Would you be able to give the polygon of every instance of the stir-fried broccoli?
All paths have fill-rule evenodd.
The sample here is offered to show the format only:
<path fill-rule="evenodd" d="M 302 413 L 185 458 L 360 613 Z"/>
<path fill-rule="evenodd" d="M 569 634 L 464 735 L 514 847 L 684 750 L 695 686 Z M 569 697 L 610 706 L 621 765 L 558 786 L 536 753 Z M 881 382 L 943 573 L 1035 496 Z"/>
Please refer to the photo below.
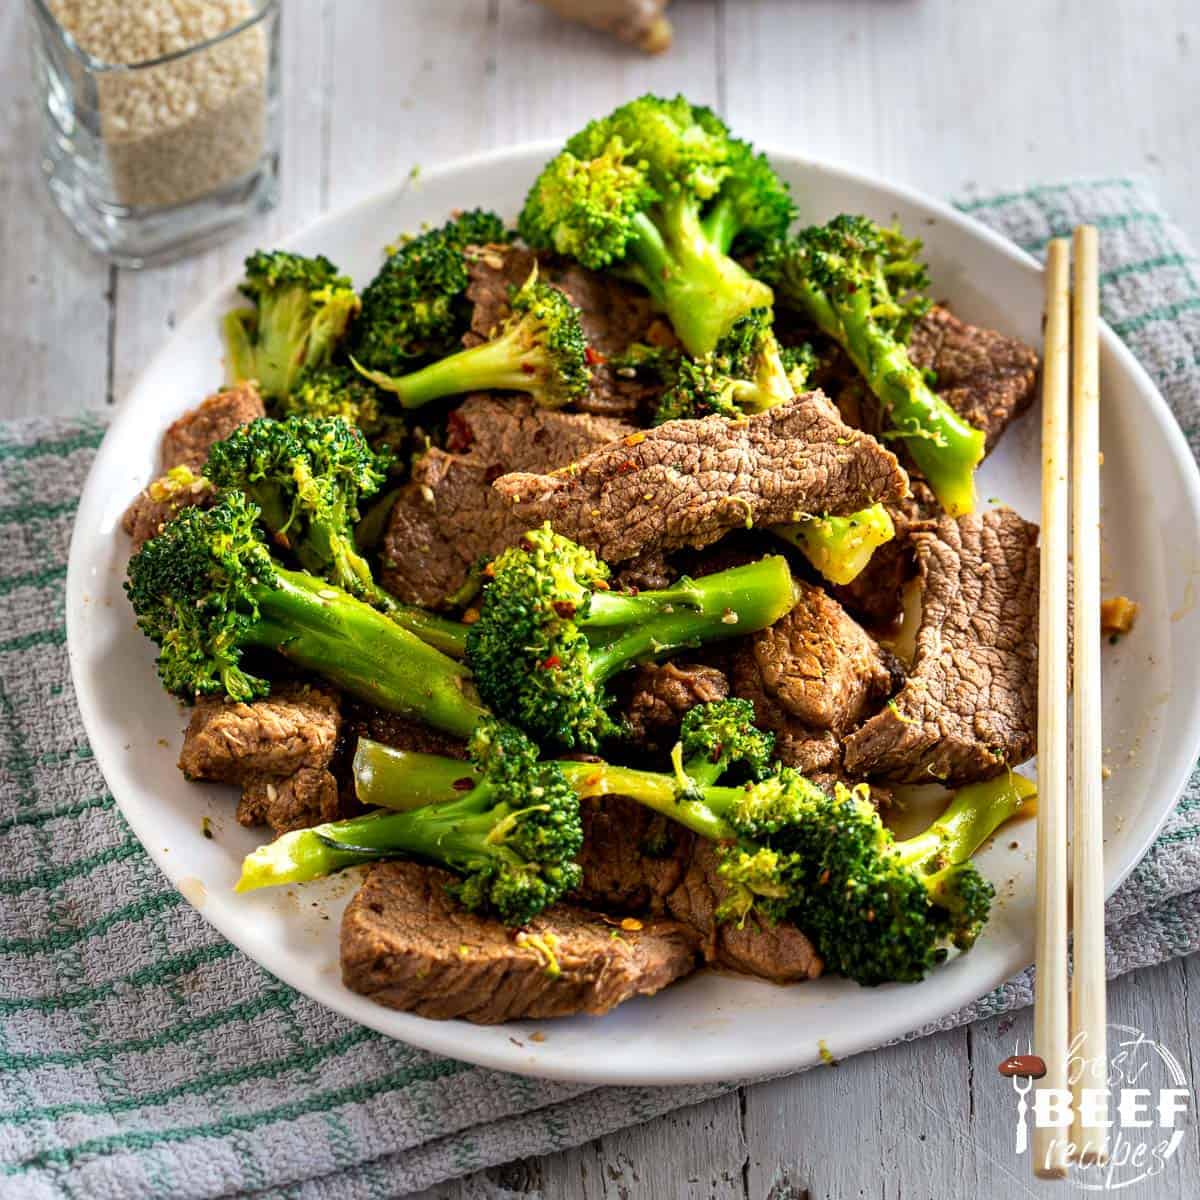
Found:
<path fill-rule="evenodd" d="M 300 566 L 380 609 L 415 634 L 445 652 L 461 657 L 465 649 L 465 627 L 416 607 L 401 604 L 375 582 L 370 565 L 356 545 L 355 524 L 359 518 L 359 502 L 373 496 L 385 482 L 391 462 L 389 454 L 373 452 L 359 430 L 338 417 L 292 417 L 284 421 L 263 418 L 239 427 L 227 439 L 212 446 L 206 469 L 207 478 L 221 490 L 239 489 L 260 509 L 262 523 L 277 545 L 292 555 Z"/>
<path fill-rule="evenodd" d="M 290 393 L 303 369 L 327 366 L 361 305 L 348 278 L 339 274 L 336 267 L 323 256 L 309 258 L 284 251 L 258 252 L 247 258 L 241 292 L 256 303 L 254 308 L 233 310 L 225 316 L 224 325 L 228 372 L 232 383 L 256 379 L 264 397 L 278 399 Z"/>
<path fill-rule="evenodd" d="M 349 364 L 337 364 L 303 371 L 297 379 L 294 389 L 272 405 L 271 415 L 283 419 L 294 416 L 316 418 L 339 417 L 360 429 L 369 440 L 390 442 L 404 437 L 403 419 L 385 412 L 383 393 Z"/>
<path fill-rule="evenodd" d="M 837 585 L 849 584 L 866 568 L 876 549 L 894 538 L 895 528 L 891 515 L 881 503 L 848 515 L 811 517 L 801 521 L 773 526 L 771 532 L 799 549 L 824 578 Z"/>
<path fill-rule="evenodd" d="M 468 910 L 493 912 L 509 925 L 522 926 L 580 882 L 580 867 L 573 861 L 583 844 L 578 795 L 556 764 L 539 761 L 537 747 L 516 730 L 489 718 L 481 722 L 470 741 L 470 756 L 475 775 L 470 789 L 437 803 L 401 812 L 383 812 L 293 832 L 253 851 L 245 860 L 237 891 L 310 880 L 350 865 L 398 856 L 417 857 L 445 867 L 464 877 L 449 890 Z M 454 759 L 460 781 L 466 765 Z"/>
<path fill-rule="evenodd" d="M 604 738 L 620 732 L 608 712 L 607 680 L 627 666 L 708 641 L 756 631 L 777 621 L 794 603 L 793 582 L 785 559 L 776 556 L 694 580 L 684 578 L 668 589 L 627 594 L 609 590 L 607 566 L 587 550 L 553 532 L 548 523 L 502 553 L 492 564 L 492 578 L 483 591 L 479 617 L 467 634 L 467 654 L 480 694 L 495 712 L 544 742 L 595 749 Z"/>
<path fill-rule="evenodd" d="M 370 370 L 403 375 L 420 361 L 452 353 L 469 324 L 471 306 L 464 295 L 469 281 L 466 247 L 505 242 L 508 238 L 502 221 L 493 213 L 478 209 L 462 213 L 439 228 L 399 241 L 362 295 L 362 314 L 355 327 L 352 351 L 357 361 Z"/>
<path fill-rule="evenodd" d="M 923 291 L 928 277 L 916 257 L 921 243 L 862 217 L 841 215 L 825 225 L 810 227 L 794 237 L 776 240 L 760 254 L 756 270 L 774 285 L 782 302 L 807 314 L 820 329 L 842 346 L 881 403 L 895 436 L 901 437 L 944 508 L 951 516 L 972 512 L 975 502 L 974 471 L 984 454 L 984 434 L 966 422 L 931 390 L 922 372 L 912 364 L 905 346 L 913 325 L 930 307 Z"/>
<path fill-rule="evenodd" d="M 655 417 L 656 425 L 674 419 L 703 417 L 714 413 L 735 419 L 746 414 L 765 410 L 792 399 L 795 394 L 793 384 L 774 334 L 770 309 L 758 308 L 738 319 L 712 352 L 701 356 L 682 358 L 677 367 L 674 383 L 660 398 Z"/>
<path fill-rule="evenodd" d="M 368 605 L 317 576 L 282 567 L 271 558 L 259 531 L 260 510 L 239 491 L 230 491 L 210 509 L 189 508 L 131 558 L 125 587 L 142 631 L 159 645 L 158 670 L 166 689 L 188 700 L 211 693 L 245 701 L 268 694 L 271 685 L 242 665 L 245 651 L 274 651 L 362 699 L 461 736 L 469 735 L 484 712 L 471 696 L 466 669 Z"/>
<path fill-rule="evenodd" d="M 596 270 L 617 267 L 645 288 L 669 318 L 685 348 L 695 356 L 710 353 L 739 317 L 772 303 L 771 289 L 729 257 L 730 250 L 750 249 L 785 234 L 794 212 L 787 190 L 762 157 L 734 137 L 714 113 L 679 96 L 670 100 L 648 95 L 625 104 L 577 133 L 544 169 L 528 195 L 518 228 L 533 247 L 552 249 Z"/>
<path fill-rule="evenodd" d="M 511 314 L 487 342 L 454 353 L 407 375 L 396 376 L 362 368 L 364 375 L 381 389 L 394 394 L 405 409 L 417 408 L 442 397 L 475 391 L 504 390 L 527 392 L 541 407 L 556 408 L 587 394 L 590 380 L 586 343 L 577 309 L 561 291 L 538 280 L 536 269 L 511 298 Z"/>

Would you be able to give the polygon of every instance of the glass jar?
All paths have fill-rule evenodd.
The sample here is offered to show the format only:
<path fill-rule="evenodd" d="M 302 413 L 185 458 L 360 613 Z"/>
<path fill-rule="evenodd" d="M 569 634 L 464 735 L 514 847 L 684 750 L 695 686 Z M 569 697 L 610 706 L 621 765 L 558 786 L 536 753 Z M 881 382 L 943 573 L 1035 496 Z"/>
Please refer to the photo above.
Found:
<path fill-rule="evenodd" d="M 118 265 L 138 267 L 166 262 L 221 240 L 249 217 L 272 207 L 277 199 L 279 143 L 279 0 L 229 0 L 227 27 L 202 40 L 139 61 L 124 63 L 102 61 L 82 46 L 114 45 L 123 58 L 139 41 L 115 3 L 114 29 L 99 31 L 93 15 L 78 40 L 54 16 L 72 10 L 69 0 L 27 0 L 34 76 L 42 122 L 41 166 L 52 198 L 74 228 L 89 245 Z"/>

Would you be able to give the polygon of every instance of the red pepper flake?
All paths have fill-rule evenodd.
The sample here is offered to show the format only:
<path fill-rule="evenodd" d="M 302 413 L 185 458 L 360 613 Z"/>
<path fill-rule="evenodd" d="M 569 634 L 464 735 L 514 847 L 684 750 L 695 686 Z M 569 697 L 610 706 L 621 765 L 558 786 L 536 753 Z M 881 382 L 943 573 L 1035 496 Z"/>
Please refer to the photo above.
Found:
<path fill-rule="evenodd" d="M 462 616 L 462 623 L 466 625 L 472 625 L 478 621 L 480 617 L 480 612 L 478 608 L 474 607 L 469 607 L 464 612 Z"/>
<path fill-rule="evenodd" d="M 631 447 L 638 445 L 646 439 L 646 433 L 643 431 L 639 431 L 622 438 L 623 442 L 626 446 Z"/>
<path fill-rule="evenodd" d="M 490 561 L 485 566 L 482 571 L 483 576 L 490 579 L 494 578 L 495 572 L 494 562 Z"/>
<path fill-rule="evenodd" d="M 554 602 L 552 606 L 556 614 L 564 620 L 570 619 L 576 614 L 576 607 L 574 603 L 564 600 Z"/>
<path fill-rule="evenodd" d="M 585 350 L 585 356 L 587 363 L 594 366 L 604 364 L 607 360 L 603 354 L 589 345 Z"/>
<path fill-rule="evenodd" d="M 609 591 L 610 589 L 608 582 L 602 579 L 596 579 L 592 585 L 594 590 L 599 591 Z"/>
<path fill-rule="evenodd" d="M 523 373 L 529 376 L 536 374 L 536 367 L 532 364 L 527 362 L 520 365 Z"/>
<path fill-rule="evenodd" d="M 618 473 L 630 473 L 636 471 L 638 468 L 636 463 L 632 460 L 626 460 L 619 464 L 617 468 Z"/>
<path fill-rule="evenodd" d="M 561 668 L 561 659 L 556 655 L 551 654 L 541 664 L 542 669 L 551 670 L 556 670 Z"/>
<path fill-rule="evenodd" d="M 449 415 L 447 422 L 447 437 L 446 448 L 449 453 L 461 453 L 465 451 L 473 444 L 475 437 L 473 430 L 470 425 L 457 409 Z"/>

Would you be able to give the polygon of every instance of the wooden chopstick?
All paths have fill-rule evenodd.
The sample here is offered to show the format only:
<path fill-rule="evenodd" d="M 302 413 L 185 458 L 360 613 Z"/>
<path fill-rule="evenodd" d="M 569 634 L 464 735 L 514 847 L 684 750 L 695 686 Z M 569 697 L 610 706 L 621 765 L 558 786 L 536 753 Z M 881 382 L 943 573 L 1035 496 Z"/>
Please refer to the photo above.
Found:
<path fill-rule="evenodd" d="M 1043 373 L 1041 550 L 1040 557 L 1037 850 L 1037 903 L 1034 1052 L 1045 1062 L 1046 1073 L 1037 1083 L 1038 1089 L 1067 1088 L 1068 1010 L 1067 959 L 1067 764 L 1068 623 L 1070 302 L 1069 243 L 1063 238 L 1049 242 L 1045 272 L 1045 317 Z M 1032 1141 L 1034 1172 L 1045 1179 L 1065 1176 L 1067 1163 L 1065 1131 L 1035 1124 Z"/>
<path fill-rule="evenodd" d="M 1105 1161 L 1107 1141 L 1101 1109 L 1093 1121 L 1081 1120 L 1080 1092 L 1085 1088 L 1104 1092 L 1108 1068 L 1106 1032 L 1101 714 L 1101 691 L 1099 449 L 1098 237 L 1095 226 L 1080 226 L 1074 230 L 1073 377 L 1072 402 L 1072 553 L 1074 573 L 1074 632 L 1072 918 L 1074 955 L 1070 1004 L 1070 1022 L 1074 1120 L 1071 1139 L 1076 1161 L 1084 1164 Z"/>

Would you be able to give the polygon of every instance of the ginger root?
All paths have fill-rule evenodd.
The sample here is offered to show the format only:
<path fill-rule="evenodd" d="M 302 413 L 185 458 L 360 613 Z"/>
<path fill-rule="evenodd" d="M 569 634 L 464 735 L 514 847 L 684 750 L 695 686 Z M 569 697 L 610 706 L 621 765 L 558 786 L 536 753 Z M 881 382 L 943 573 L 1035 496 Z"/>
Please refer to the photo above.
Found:
<path fill-rule="evenodd" d="M 600 31 L 612 34 L 648 53 L 655 54 L 665 51 L 671 44 L 673 31 L 664 11 L 669 0 L 539 0 L 542 4 L 564 18 L 580 22 Z"/>

